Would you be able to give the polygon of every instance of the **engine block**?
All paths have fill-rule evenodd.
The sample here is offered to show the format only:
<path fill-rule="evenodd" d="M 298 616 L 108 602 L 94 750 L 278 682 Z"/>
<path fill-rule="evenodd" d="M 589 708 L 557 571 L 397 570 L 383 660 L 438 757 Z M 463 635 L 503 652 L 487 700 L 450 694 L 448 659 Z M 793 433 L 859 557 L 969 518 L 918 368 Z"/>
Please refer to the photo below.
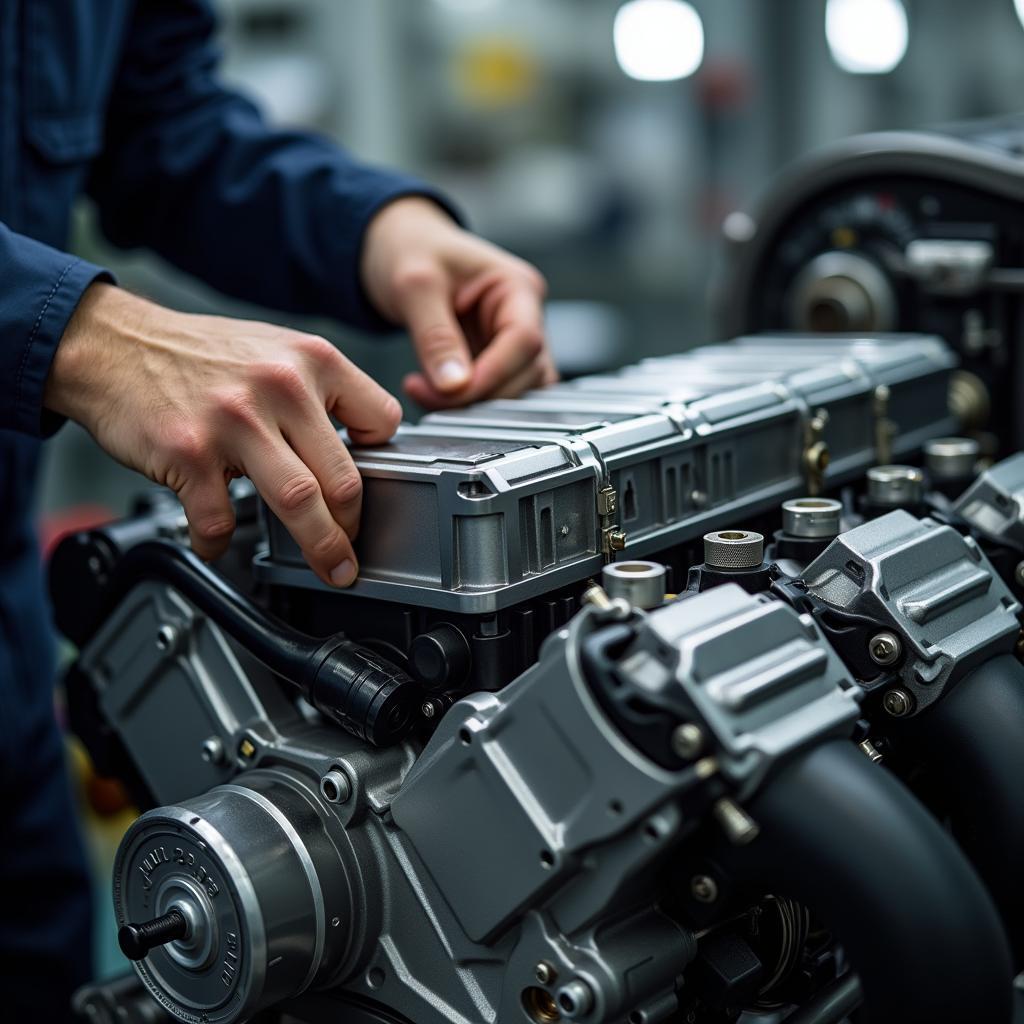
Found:
<path fill-rule="evenodd" d="M 139 982 L 91 986 L 78 999 L 94 1019 L 234 1024 L 254 1017 L 280 1024 L 447 1024 L 841 1024 L 858 1006 L 869 1024 L 1010 1024 L 1013 976 L 1024 964 L 1024 825 L 1016 797 L 1024 767 L 1019 458 L 991 467 L 965 462 L 946 397 L 956 358 L 931 336 L 771 336 L 740 339 L 504 400 L 429 415 L 385 445 L 353 451 L 365 481 L 360 580 L 347 592 L 324 587 L 253 493 L 235 493 L 240 528 L 226 560 L 211 568 L 187 551 L 180 507 L 158 501 L 130 520 L 64 540 L 50 566 L 58 622 L 81 649 L 66 681 L 72 719 L 100 770 L 126 782 L 142 812 L 122 841 L 114 871 L 114 911 Z"/>

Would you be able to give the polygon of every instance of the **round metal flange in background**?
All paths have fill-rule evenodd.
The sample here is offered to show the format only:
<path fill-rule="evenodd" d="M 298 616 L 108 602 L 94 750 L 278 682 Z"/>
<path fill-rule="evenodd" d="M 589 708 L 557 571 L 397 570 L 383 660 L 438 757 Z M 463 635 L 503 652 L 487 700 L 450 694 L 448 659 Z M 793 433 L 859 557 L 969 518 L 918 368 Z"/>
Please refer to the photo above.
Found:
<path fill-rule="evenodd" d="M 634 607 L 645 609 L 653 609 L 661 606 L 664 602 L 667 575 L 665 566 L 659 563 L 648 561 L 629 560 L 631 561 L 609 563 L 602 568 L 602 584 L 610 599 L 622 598 Z"/>
<path fill-rule="evenodd" d="M 980 456 L 980 446 L 974 438 L 958 437 L 935 438 L 925 444 L 926 467 L 932 480 L 938 482 L 948 480 L 962 480 L 973 476 L 975 466 Z"/>
<path fill-rule="evenodd" d="M 755 568 L 763 563 L 764 551 L 764 539 L 762 534 L 751 531 L 737 530 L 724 530 L 710 533 L 704 535 L 704 560 L 707 567 L 714 569 L 740 569 Z"/>
<path fill-rule="evenodd" d="M 868 496 L 872 503 L 879 506 L 898 508 L 919 503 L 923 494 L 923 472 L 915 467 L 903 465 L 883 465 L 870 468 L 867 472 L 867 484 Z"/>
<path fill-rule="evenodd" d="M 782 506 L 783 520 L 783 531 L 790 536 L 806 539 L 824 539 L 836 537 L 839 533 L 842 509 L 841 503 L 833 499 L 810 497 L 804 497 L 785 501 Z"/>
<path fill-rule="evenodd" d="M 280 770 L 262 769 L 246 773 L 245 783 L 222 785 L 182 805 L 149 810 L 129 828 L 116 855 L 114 871 L 114 909 L 118 925 L 150 921 L 176 909 L 189 922 L 186 936 L 151 949 L 134 969 L 157 1001 L 179 1019 L 214 1024 L 233 1024 L 308 987 L 320 974 L 336 967 L 349 946 L 349 930 L 332 925 L 352 919 L 348 874 L 310 789 Z"/>

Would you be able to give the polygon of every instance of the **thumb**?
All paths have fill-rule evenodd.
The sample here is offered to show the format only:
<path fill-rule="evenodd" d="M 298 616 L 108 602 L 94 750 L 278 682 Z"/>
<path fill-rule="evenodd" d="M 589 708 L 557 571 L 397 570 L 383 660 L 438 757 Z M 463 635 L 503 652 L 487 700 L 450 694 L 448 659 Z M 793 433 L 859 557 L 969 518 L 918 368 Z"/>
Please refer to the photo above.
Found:
<path fill-rule="evenodd" d="M 438 391 L 445 393 L 457 392 L 468 384 L 472 373 L 472 355 L 454 312 L 452 300 L 443 275 L 430 273 L 417 276 L 415 280 L 408 283 L 402 304 L 402 311 L 421 365 L 431 385 Z"/>

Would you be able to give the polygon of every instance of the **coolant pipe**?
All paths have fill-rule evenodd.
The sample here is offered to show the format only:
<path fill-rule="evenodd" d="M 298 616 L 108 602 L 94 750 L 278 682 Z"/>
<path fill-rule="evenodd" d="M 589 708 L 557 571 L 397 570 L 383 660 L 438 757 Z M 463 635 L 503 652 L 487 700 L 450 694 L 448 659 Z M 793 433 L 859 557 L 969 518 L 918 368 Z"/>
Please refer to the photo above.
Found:
<path fill-rule="evenodd" d="M 1024 783 L 1024 666 L 1011 655 L 1002 655 L 979 666 L 924 713 L 895 727 L 891 736 L 897 748 L 919 756 L 939 784 L 955 838 L 981 876 L 1000 909 L 1018 970 L 1024 967 Z"/>
<path fill-rule="evenodd" d="M 861 981 L 866 1024 L 964 1024 L 969 1021 L 1008 1024 L 1012 1018 L 1012 968 L 1009 948 L 996 910 L 983 884 L 954 842 L 900 782 L 867 759 L 852 743 L 835 740 L 816 747 L 784 767 L 746 806 L 762 830 L 750 845 L 726 851 L 720 860 L 741 881 L 792 898 L 806 905 L 834 934 Z"/>
<path fill-rule="evenodd" d="M 164 540 L 145 541 L 128 550 L 116 566 L 106 597 L 108 614 L 135 585 L 149 579 L 172 586 L 270 670 L 297 688 L 302 695 L 328 718 L 359 737 L 379 746 L 394 742 L 406 734 L 415 722 L 415 710 L 419 705 L 419 689 L 411 677 L 385 659 L 338 634 L 325 639 L 311 637 L 288 626 L 259 608 L 186 548 Z"/>

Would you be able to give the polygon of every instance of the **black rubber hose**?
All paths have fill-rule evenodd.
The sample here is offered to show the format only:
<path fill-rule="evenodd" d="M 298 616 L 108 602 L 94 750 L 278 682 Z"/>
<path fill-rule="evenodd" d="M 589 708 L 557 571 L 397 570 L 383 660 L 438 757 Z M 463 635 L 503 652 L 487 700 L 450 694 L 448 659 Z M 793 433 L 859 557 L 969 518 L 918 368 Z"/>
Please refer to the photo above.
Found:
<path fill-rule="evenodd" d="M 1024 667 L 1012 655 L 1003 655 L 978 667 L 923 714 L 898 725 L 891 735 L 899 753 L 901 748 L 921 757 L 938 783 L 955 837 L 980 874 L 1000 909 L 1018 968 L 1024 965 L 1024 806 L 1021 799 L 1024 782 Z"/>
<path fill-rule="evenodd" d="M 846 974 L 818 992 L 799 1009 L 785 1019 L 784 1024 L 842 1024 L 853 1010 L 862 1004 L 862 991 L 858 977 L 853 974 Z"/>
<path fill-rule="evenodd" d="M 420 689 L 403 670 L 374 653 L 358 646 L 339 634 L 325 639 L 311 637 L 284 624 L 255 605 L 184 546 L 153 539 L 130 548 L 118 562 L 104 596 L 108 614 L 134 586 L 145 580 L 155 580 L 173 587 L 270 670 L 291 684 L 327 717 L 354 734 L 378 746 L 399 740 L 414 725 Z"/>
<path fill-rule="evenodd" d="M 871 762 L 848 741 L 832 741 L 814 748 L 782 769 L 746 806 L 762 830 L 749 846 L 725 854 L 724 861 L 743 880 L 805 904 L 836 934 L 861 982 L 869 1024 L 1007 1024 L 1012 1018 L 1012 973 L 1010 953 L 997 912 L 983 885 L 952 839 L 896 779 Z"/>

